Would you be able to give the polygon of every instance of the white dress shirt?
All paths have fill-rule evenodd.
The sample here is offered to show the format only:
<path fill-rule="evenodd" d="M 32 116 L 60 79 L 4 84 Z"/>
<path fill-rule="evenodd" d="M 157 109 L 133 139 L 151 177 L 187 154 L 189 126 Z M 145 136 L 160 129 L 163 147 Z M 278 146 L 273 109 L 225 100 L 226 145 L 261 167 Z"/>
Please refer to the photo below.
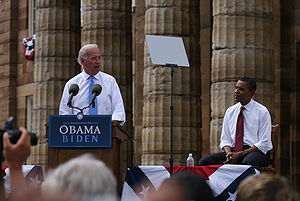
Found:
<path fill-rule="evenodd" d="M 269 113 L 266 107 L 259 103 L 253 100 L 252 100 L 246 105 L 244 105 L 245 109 L 243 112 L 244 118 L 244 145 L 255 146 L 261 151 L 265 154 L 272 149 L 271 134 L 271 118 Z M 236 128 L 237 120 L 240 110 L 241 104 L 237 103 L 227 109 L 224 118 L 223 122 L 223 126 L 221 136 L 220 149 L 227 145 L 228 146 L 233 147 L 235 146 Z"/>
<path fill-rule="evenodd" d="M 98 106 L 98 115 L 112 115 L 112 120 L 117 120 L 122 122 L 121 124 L 123 125 L 125 121 L 125 112 L 122 97 L 117 83 L 114 77 L 102 72 L 98 72 L 94 77 L 94 84 L 100 84 L 102 88 L 100 95 L 96 99 Z M 75 115 L 80 111 L 77 109 L 68 108 L 67 104 L 69 95 L 69 89 L 72 84 L 77 84 L 79 87 L 79 91 L 77 95 L 73 97 L 72 106 L 76 107 L 83 108 L 89 105 L 88 95 L 89 91 L 89 79 L 88 81 L 89 75 L 84 71 L 72 78 L 66 83 L 61 100 L 60 104 L 59 113 L 61 115 Z M 82 113 L 88 114 L 88 108 Z"/>

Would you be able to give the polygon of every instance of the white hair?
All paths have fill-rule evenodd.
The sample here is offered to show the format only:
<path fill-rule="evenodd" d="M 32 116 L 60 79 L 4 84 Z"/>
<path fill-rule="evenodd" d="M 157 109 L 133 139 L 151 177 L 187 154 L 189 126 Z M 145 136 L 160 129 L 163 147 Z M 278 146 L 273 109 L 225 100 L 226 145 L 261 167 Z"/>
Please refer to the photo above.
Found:
<path fill-rule="evenodd" d="M 94 159 L 91 154 L 84 154 L 84 155 L 74 158 L 63 164 L 62 164 L 52 171 L 51 170 L 42 185 L 42 192 L 45 197 L 56 195 L 62 195 L 71 196 L 77 201 L 108 201 L 106 200 L 114 201 L 118 200 L 116 188 L 116 180 L 114 176 L 108 167 L 101 161 Z"/>
<path fill-rule="evenodd" d="M 87 44 L 82 47 L 81 48 L 79 51 L 78 55 L 78 59 L 77 59 L 79 64 L 82 65 L 81 60 L 82 59 L 87 59 L 87 50 L 94 48 L 98 48 L 99 49 L 97 44 Z"/>

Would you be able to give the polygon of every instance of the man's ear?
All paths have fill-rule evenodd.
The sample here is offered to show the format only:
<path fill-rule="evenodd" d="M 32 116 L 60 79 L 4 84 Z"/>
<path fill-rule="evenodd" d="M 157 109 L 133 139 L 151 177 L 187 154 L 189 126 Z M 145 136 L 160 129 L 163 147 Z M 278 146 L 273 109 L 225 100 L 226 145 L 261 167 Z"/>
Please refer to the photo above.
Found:
<path fill-rule="evenodd" d="M 81 58 L 80 60 L 82 64 L 86 61 L 84 58 Z"/>

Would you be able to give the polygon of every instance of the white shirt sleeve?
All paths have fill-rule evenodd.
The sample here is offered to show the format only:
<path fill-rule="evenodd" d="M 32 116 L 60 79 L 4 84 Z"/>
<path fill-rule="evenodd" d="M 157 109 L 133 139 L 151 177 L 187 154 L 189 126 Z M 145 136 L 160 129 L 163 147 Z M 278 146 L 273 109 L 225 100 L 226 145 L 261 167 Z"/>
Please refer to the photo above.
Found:
<path fill-rule="evenodd" d="M 68 99 L 69 95 L 68 90 L 69 90 L 69 86 L 70 85 L 66 84 L 63 91 L 62 97 L 60 103 L 59 111 L 59 115 L 72 115 L 72 109 L 67 106 Z"/>
<path fill-rule="evenodd" d="M 225 114 L 223 122 L 222 131 L 220 141 L 220 146 L 221 150 L 224 146 L 228 146 L 233 147 L 233 144 L 230 131 L 229 114 L 228 109 L 225 113 Z"/>
<path fill-rule="evenodd" d="M 265 111 L 261 113 L 259 124 L 258 135 L 258 142 L 253 145 L 257 147 L 257 148 L 265 154 L 270 150 L 272 149 L 271 134 L 271 119 L 270 115 L 268 111 Z"/>
<path fill-rule="evenodd" d="M 125 122 L 126 117 L 124 107 L 122 96 L 118 85 L 115 79 L 114 79 L 112 83 L 111 92 L 112 110 L 112 120 L 116 120 L 121 121 L 121 125 L 123 125 Z"/>

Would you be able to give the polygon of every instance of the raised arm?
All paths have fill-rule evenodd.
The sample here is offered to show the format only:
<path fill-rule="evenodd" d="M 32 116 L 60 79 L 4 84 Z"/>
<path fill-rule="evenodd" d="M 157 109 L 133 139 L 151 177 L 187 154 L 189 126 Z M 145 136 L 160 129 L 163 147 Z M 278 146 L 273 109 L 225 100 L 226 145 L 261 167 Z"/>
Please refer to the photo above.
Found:
<path fill-rule="evenodd" d="M 21 127 L 20 129 L 21 133 L 22 133 L 20 138 L 17 142 L 16 144 L 12 144 L 10 141 L 8 133 L 4 133 L 3 138 L 4 156 L 9 166 L 10 173 L 11 179 L 11 189 L 12 195 L 14 195 L 18 193 L 18 192 L 27 188 L 27 185 L 22 172 L 22 165 L 30 154 L 30 137 L 26 129 Z"/>

